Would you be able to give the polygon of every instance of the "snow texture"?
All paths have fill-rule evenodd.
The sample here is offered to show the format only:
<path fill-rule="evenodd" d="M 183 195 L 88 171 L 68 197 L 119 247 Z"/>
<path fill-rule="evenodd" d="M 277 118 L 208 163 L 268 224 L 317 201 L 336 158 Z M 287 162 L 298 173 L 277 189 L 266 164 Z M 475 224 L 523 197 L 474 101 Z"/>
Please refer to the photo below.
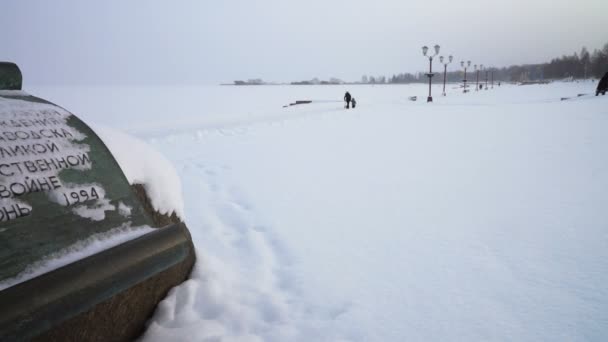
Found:
<path fill-rule="evenodd" d="M 119 202 L 118 209 L 121 216 L 127 217 L 131 216 L 131 214 L 132 208 L 126 205 L 122 202 Z"/>
<path fill-rule="evenodd" d="M 96 201 L 93 205 L 79 205 L 73 208 L 72 210 L 75 214 L 85 218 L 88 218 L 94 221 L 101 221 L 105 219 L 105 211 L 112 211 L 116 210 L 116 207 L 110 203 L 110 201 L 106 199 Z M 121 215 L 124 211 L 120 211 Z"/>
<path fill-rule="evenodd" d="M 126 88 L 39 88 L 35 93 L 65 106 L 90 122 L 113 125 L 149 142 L 174 165 L 182 182 L 188 226 L 194 238 L 198 257 L 191 279 L 171 291 L 150 322 L 143 341 L 379 341 L 480 340 L 489 341 L 603 341 L 608 335 L 608 217 L 604 214 L 608 203 L 608 97 L 575 96 L 593 92 L 594 82 L 503 87 L 465 94 L 451 84 L 447 97 L 436 96 L 432 104 L 408 101 L 408 96 L 426 97 L 425 85 L 383 86 L 226 87 Z M 124 164 L 145 159 L 136 144 L 105 138 Z M 347 89 L 359 101 L 356 110 L 345 110 L 338 101 Z M 282 108 L 288 102 L 310 99 L 312 104 Z M 155 165 L 143 164 L 141 172 L 153 172 Z"/>
<path fill-rule="evenodd" d="M 22 90 L 0 90 L 0 96 L 4 95 L 5 96 L 27 96 L 30 95 L 26 92 Z"/>
<path fill-rule="evenodd" d="M 160 213 L 170 215 L 175 212 L 178 217 L 184 219 L 184 207 L 180 179 L 171 163 L 162 155 L 141 140 L 112 128 L 104 125 L 97 124 L 92 127 L 109 149 L 121 167 L 130 184 L 142 184 L 144 187 L 154 209 Z"/>

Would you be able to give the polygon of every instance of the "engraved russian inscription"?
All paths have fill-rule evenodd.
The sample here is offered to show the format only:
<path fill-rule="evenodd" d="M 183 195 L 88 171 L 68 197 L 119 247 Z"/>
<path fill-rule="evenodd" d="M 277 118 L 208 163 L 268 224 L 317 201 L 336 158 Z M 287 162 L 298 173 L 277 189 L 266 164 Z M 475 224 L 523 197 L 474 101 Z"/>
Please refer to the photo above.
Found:
<path fill-rule="evenodd" d="M 30 194 L 42 192 L 47 194 L 49 200 L 64 206 L 73 206 L 104 199 L 105 191 L 98 185 L 89 185 L 84 187 L 80 185 L 64 184 L 58 175 L 64 170 L 86 170 L 92 168 L 93 162 L 89 154 L 89 146 L 81 142 L 86 136 L 66 123 L 71 114 L 60 109 L 39 108 L 38 110 L 23 110 L 19 108 L 23 101 L 17 100 L 4 100 L 0 106 L 0 202 L 0 223 L 29 216 L 36 209 L 21 199 Z"/>
<path fill-rule="evenodd" d="M 153 224 L 135 196 L 128 181 L 111 153 L 94 131 L 78 118 L 62 108 L 20 91 L 8 92 L 0 90 L 0 289 L 28 277 L 31 268 L 61 252 L 68 250 L 94 235 L 112 231 L 118 227 L 127 227 Z"/>

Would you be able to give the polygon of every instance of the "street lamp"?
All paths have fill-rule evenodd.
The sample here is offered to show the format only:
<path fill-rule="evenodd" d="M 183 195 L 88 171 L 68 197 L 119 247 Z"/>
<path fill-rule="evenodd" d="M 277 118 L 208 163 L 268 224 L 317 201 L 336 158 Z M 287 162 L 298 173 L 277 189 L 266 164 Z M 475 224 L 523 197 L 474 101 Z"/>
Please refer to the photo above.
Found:
<path fill-rule="evenodd" d="M 422 47 L 423 56 L 428 57 L 429 59 L 429 72 L 427 75 L 429 78 L 429 94 L 427 100 L 427 102 L 431 102 L 433 101 L 431 93 L 431 90 L 432 78 L 434 75 L 432 72 L 432 63 L 433 57 L 437 56 L 439 52 L 440 48 L 440 46 L 435 44 L 434 48 L 435 54 L 433 55 L 429 55 L 427 56 L 428 49 L 427 45 Z"/>
<path fill-rule="evenodd" d="M 476 83 L 475 90 L 478 91 L 478 79 L 477 64 L 474 65 L 474 69 L 476 76 Z"/>
<path fill-rule="evenodd" d="M 478 91 L 479 89 L 479 73 L 482 68 L 483 68 L 483 64 L 482 63 L 478 69 L 477 63 L 476 65 L 475 63 L 474 68 L 476 72 L 476 89 L 474 90 Z"/>
<path fill-rule="evenodd" d="M 489 69 L 485 68 L 485 90 L 488 90 L 488 70 Z"/>
<path fill-rule="evenodd" d="M 467 91 L 467 67 L 470 67 L 471 63 L 471 61 L 467 61 L 466 65 L 464 61 L 461 61 L 461 67 L 465 68 L 464 69 L 464 73 L 463 88 L 463 93 L 466 93 Z"/>
<path fill-rule="evenodd" d="M 442 95 L 445 96 L 446 96 L 445 88 L 446 84 L 446 77 L 447 69 L 447 65 L 452 62 L 454 56 L 450 55 L 448 57 L 448 62 L 444 63 L 444 57 L 442 56 L 440 56 L 440 64 L 441 62 L 444 66 L 444 74 L 443 87 L 443 91 Z"/>

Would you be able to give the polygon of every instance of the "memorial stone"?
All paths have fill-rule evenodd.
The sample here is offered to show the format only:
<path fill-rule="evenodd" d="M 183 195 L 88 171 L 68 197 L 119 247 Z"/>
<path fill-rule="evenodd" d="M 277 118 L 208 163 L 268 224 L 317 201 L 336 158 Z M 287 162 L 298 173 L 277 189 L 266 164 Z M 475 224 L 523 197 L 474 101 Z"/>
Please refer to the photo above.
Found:
<path fill-rule="evenodd" d="M 131 186 L 111 153 L 90 127 L 65 109 L 21 91 L 22 76 L 18 67 L 12 63 L 0 62 L 0 341 L 131 341 L 139 336 L 158 302 L 166 295 L 168 290 L 186 280 L 195 261 L 194 247 L 187 227 L 176 216 L 161 215 L 152 208 L 144 187 L 137 185 Z M 83 252 L 89 245 L 136 230 L 140 232 L 120 242 Z"/>
<path fill-rule="evenodd" d="M 144 214 L 140 203 L 135 199 L 128 183 L 119 166 L 103 143 L 87 125 L 64 109 L 32 96 L 4 91 L 0 93 L 0 281 L 17 276 L 44 258 L 60 252 L 95 234 L 136 226 L 151 225 L 151 221 Z"/>

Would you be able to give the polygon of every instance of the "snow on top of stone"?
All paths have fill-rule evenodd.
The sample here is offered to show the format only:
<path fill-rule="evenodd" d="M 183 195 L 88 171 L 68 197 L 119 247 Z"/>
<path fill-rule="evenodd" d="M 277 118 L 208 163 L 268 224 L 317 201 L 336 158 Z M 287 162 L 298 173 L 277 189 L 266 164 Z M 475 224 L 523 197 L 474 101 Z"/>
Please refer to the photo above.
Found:
<path fill-rule="evenodd" d="M 182 196 L 180 179 L 171 163 L 161 154 L 144 142 L 134 137 L 107 126 L 97 124 L 92 126 L 93 129 L 110 150 L 122 169 L 130 184 L 139 184 L 143 185 L 154 209 L 160 213 L 170 215 L 174 212 L 180 219 L 184 220 L 184 202 Z"/>

